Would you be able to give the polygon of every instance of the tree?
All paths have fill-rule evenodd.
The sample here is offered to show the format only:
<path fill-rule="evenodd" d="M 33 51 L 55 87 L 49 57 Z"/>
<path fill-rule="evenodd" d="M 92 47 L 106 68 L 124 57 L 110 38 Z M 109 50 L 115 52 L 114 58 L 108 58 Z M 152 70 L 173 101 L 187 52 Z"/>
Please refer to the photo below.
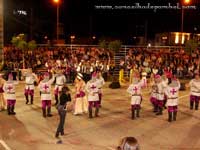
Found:
<path fill-rule="evenodd" d="M 24 59 L 25 50 L 31 49 L 29 50 L 34 50 L 37 46 L 36 42 L 33 40 L 32 40 L 28 42 L 27 43 L 26 36 L 25 34 L 20 34 L 16 36 L 13 36 L 11 42 L 13 45 L 14 46 L 20 49 L 21 51 L 22 49 L 23 55 L 23 68 L 25 68 L 25 64 Z"/>
<path fill-rule="evenodd" d="M 121 45 L 121 41 L 117 40 L 113 41 L 111 41 L 108 46 L 108 49 L 114 52 L 118 52 L 120 50 L 122 43 Z"/>
<path fill-rule="evenodd" d="M 99 47 L 103 49 L 107 49 L 108 46 L 105 40 L 101 40 L 99 43 Z"/>
<path fill-rule="evenodd" d="M 118 52 L 121 48 L 121 41 L 117 40 L 109 42 L 108 47 L 108 48 L 112 53 L 114 57 L 117 51 Z M 117 77 L 113 77 L 112 79 L 112 83 L 108 86 L 111 88 L 115 89 L 116 88 L 120 88 L 120 83 L 118 79 L 116 78 L 120 78 L 118 76 Z M 114 60 L 116 60 L 115 57 Z M 116 65 L 116 62 L 115 63 Z"/>
<path fill-rule="evenodd" d="M 28 42 L 28 48 L 31 50 L 33 50 L 37 48 L 37 46 L 36 41 L 32 40 Z"/>

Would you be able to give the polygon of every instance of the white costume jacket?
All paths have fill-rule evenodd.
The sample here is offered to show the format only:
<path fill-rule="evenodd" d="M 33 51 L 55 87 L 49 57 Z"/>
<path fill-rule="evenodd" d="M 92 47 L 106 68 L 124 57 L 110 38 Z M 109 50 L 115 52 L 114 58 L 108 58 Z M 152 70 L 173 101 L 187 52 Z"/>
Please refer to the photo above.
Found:
<path fill-rule="evenodd" d="M 139 83 L 134 83 L 129 86 L 127 90 L 128 93 L 131 94 L 131 105 L 138 104 L 142 103 L 141 102 L 141 88 L 143 85 L 143 83 L 141 82 L 137 82 Z"/>
<path fill-rule="evenodd" d="M 165 93 L 167 96 L 167 104 L 165 105 L 170 106 L 177 106 L 178 104 L 178 95 L 180 87 L 180 82 L 178 82 L 177 85 L 173 86 L 170 85 L 166 88 Z"/>
<path fill-rule="evenodd" d="M 16 100 L 16 92 L 15 94 L 16 90 L 16 87 L 15 87 L 18 83 L 18 81 L 8 81 L 4 83 L 3 88 L 3 89 L 5 93 L 5 99 L 10 100 Z"/>
<path fill-rule="evenodd" d="M 196 96 L 200 96 L 200 80 L 198 80 L 192 79 L 189 84 L 190 86 L 190 94 Z"/>
<path fill-rule="evenodd" d="M 38 87 L 41 93 L 41 100 L 52 100 L 51 95 L 51 85 L 53 84 L 55 77 L 53 77 L 53 78 L 45 82 L 43 79 L 39 84 Z"/>
<path fill-rule="evenodd" d="M 100 86 L 98 80 L 91 80 L 87 82 L 86 86 L 86 90 L 88 93 L 88 101 L 99 101 L 99 95 L 98 97 L 99 89 Z"/>

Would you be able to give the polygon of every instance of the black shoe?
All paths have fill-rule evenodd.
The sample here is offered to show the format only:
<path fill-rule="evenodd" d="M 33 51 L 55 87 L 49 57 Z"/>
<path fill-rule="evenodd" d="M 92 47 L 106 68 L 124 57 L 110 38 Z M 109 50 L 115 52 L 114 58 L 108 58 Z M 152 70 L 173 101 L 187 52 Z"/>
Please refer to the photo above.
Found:
<path fill-rule="evenodd" d="M 46 109 L 42 109 L 43 115 L 43 117 L 46 117 Z"/>
<path fill-rule="evenodd" d="M 158 112 L 158 107 L 154 105 L 153 111 L 154 113 Z"/>
<path fill-rule="evenodd" d="M 163 113 L 162 114 L 163 108 L 161 107 L 159 107 L 158 112 L 157 111 L 156 115 L 162 115 Z"/>
<path fill-rule="evenodd" d="M 54 115 L 50 114 L 47 114 L 47 117 L 52 117 Z"/>
<path fill-rule="evenodd" d="M 99 117 L 98 112 L 99 114 L 99 108 L 96 108 L 95 113 L 95 117 Z"/>
<path fill-rule="evenodd" d="M 92 108 L 89 108 L 89 118 L 90 118 L 94 117 L 92 115 Z"/>
<path fill-rule="evenodd" d="M 140 115 L 139 112 L 140 114 L 140 109 L 137 109 L 136 112 L 136 117 L 138 117 L 139 119 Z"/>
<path fill-rule="evenodd" d="M 31 104 L 33 104 L 33 96 L 31 96 Z"/>
<path fill-rule="evenodd" d="M 55 138 L 59 138 L 59 133 L 56 133 L 55 136 Z"/>
<path fill-rule="evenodd" d="M 174 112 L 173 115 L 173 120 L 176 121 L 177 113 L 178 112 Z"/>
<path fill-rule="evenodd" d="M 168 112 L 168 122 L 171 122 L 172 120 L 172 112 Z"/>
<path fill-rule="evenodd" d="M 30 103 L 29 102 L 28 96 L 26 94 L 25 98 L 26 96 L 26 104 Z"/>
<path fill-rule="evenodd" d="M 132 109 L 132 113 L 131 118 L 133 121 L 135 118 L 135 109 Z"/>
<path fill-rule="evenodd" d="M 195 110 L 198 110 L 199 105 L 198 101 L 195 105 Z"/>
<path fill-rule="evenodd" d="M 52 117 L 51 110 L 51 108 L 47 108 L 47 117 Z"/>
<path fill-rule="evenodd" d="M 61 134 L 61 136 L 64 136 L 64 131 L 62 131 Z"/>
<path fill-rule="evenodd" d="M 12 106 L 11 109 L 10 113 L 12 114 L 10 115 L 16 115 L 15 111 L 14 113 L 14 108 L 16 107 Z"/>
<path fill-rule="evenodd" d="M 194 106 L 194 102 L 190 101 L 190 109 L 192 110 Z"/>

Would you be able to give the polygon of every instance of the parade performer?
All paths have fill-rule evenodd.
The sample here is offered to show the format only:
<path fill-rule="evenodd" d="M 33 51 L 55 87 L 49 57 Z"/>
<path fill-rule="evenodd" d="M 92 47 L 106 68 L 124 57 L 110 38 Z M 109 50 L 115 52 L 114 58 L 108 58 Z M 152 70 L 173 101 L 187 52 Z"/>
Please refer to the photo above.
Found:
<path fill-rule="evenodd" d="M 198 110 L 200 97 L 200 80 L 199 73 L 195 73 L 195 78 L 193 79 L 189 82 L 190 90 L 190 109 L 192 110 L 194 106 L 194 102 L 195 104 L 195 110 Z"/>
<path fill-rule="evenodd" d="M 153 112 L 157 113 L 156 112 L 158 111 L 157 100 L 157 93 L 158 89 L 157 85 L 155 81 L 155 78 L 153 77 L 151 77 L 151 82 L 150 83 L 151 89 L 150 94 L 151 92 L 150 101 L 152 103 L 153 107 Z"/>
<path fill-rule="evenodd" d="M 162 81 L 166 88 L 168 85 L 169 81 L 166 75 L 162 75 Z M 163 107 L 166 109 L 167 107 L 166 106 L 167 98 L 165 94 L 164 95 Z M 164 90 L 165 92 L 165 89 Z"/>
<path fill-rule="evenodd" d="M 25 88 L 24 93 L 26 100 L 26 104 L 30 103 L 29 102 L 29 94 L 31 98 L 31 104 L 33 104 L 34 96 L 34 82 L 38 82 L 38 78 L 32 71 L 32 69 L 30 69 L 27 71 L 28 72 L 24 74 L 25 78 Z"/>
<path fill-rule="evenodd" d="M 15 82 L 13 79 L 13 76 L 11 72 L 8 76 L 8 81 L 5 82 L 3 86 L 3 89 L 6 95 L 5 96 L 5 97 L 7 101 L 7 109 L 8 115 L 15 115 L 16 113 L 14 112 L 16 101 L 16 87 L 15 87 L 18 83 L 18 78 Z"/>
<path fill-rule="evenodd" d="M 76 93 L 75 95 L 74 110 L 74 115 L 76 115 L 86 113 L 88 112 L 88 103 L 87 98 L 85 92 L 85 87 L 86 85 L 84 80 L 83 79 L 83 75 L 80 73 L 78 73 L 75 80 L 75 89 Z"/>
<path fill-rule="evenodd" d="M 128 87 L 127 91 L 130 95 L 131 93 L 131 107 L 132 115 L 132 119 L 135 119 L 136 117 L 140 117 L 139 112 L 140 114 L 141 105 L 140 107 L 142 99 L 141 93 L 141 89 L 143 86 L 142 80 L 141 82 L 139 76 L 138 76 L 133 79 L 133 83 Z"/>
<path fill-rule="evenodd" d="M 101 108 L 102 94 L 102 88 L 105 83 L 104 78 L 102 76 L 100 71 L 98 71 L 97 74 L 97 80 L 99 87 L 99 94 L 98 92 L 99 98 L 99 105 Z"/>
<path fill-rule="evenodd" d="M 89 108 L 88 106 L 89 114 L 89 118 L 92 118 L 93 116 L 92 111 L 92 107 L 95 107 L 96 108 L 95 113 L 95 117 L 98 117 L 99 109 L 99 87 L 97 78 L 97 74 L 95 71 L 92 75 L 92 79 L 91 80 L 87 82 L 86 87 L 86 91 L 88 92 L 88 96 Z"/>
<path fill-rule="evenodd" d="M 61 69 L 59 69 L 58 71 L 57 69 L 57 74 L 55 76 L 55 86 L 54 90 L 55 102 L 56 100 L 55 105 L 59 104 L 58 103 L 58 99 L 61 92 L 63 86 L 66 82 L 66 78 L 64 74 L 63 74 Z"/>
<path fill-rule="evenodd" d="M 143 68 L 142 74 L 141 72 L 142 79 L 141 79 L 143 83 L 143 85 L 146 89 L 147 85 L 147 73 Z"/>
<path fill-rule="evenodd" d="M 4 93 L 3 86 L 6 81 L 3 79 L 2 74 L 0 74 L 0 111 L 4 111 L 6 108 L 6 101 L 5 101 L 3 93 Z"/>
<path fill-rule="evenodd" d="M 178 108 L 178 95 L 180 87 L 180 83 L 176 78 L 172 78 L 171 82 L 167 87 L 165 91 L 165 95 L 167 96 L 167 103 L 166 103 L 168 110 L 168 121 L 171 122 L 173 118 L 174 121 L 176 121 L 177 112 Z"/>
<path fill-rule="evenodd" d="M 53 76 L 50 80 L 50 76 L 48 72 L 47 71 L 44 75 L 44 79 L 41 81 L 40 82 L 38 86 L 41 93 L 42 108 L 43 116 L 44 117 L 50 117 L 52 116 L 51 111 L 51 99 L 52 101 L 51 92 L 51 86 L 53 83 L 55 79 L 55 78 L 54 74 Z M 46 106 L 47 108 L 47 116 L 46 113 Z"/>
<path fill-rule="evenodd" d="M 162 115 L 163 108 L 164 102 L 164 91 L 166 87 L 166 85 L 162 80 L 160 75 L 156 75 L 155 78 L 156 83 L 157 87 L 157 92 L 156 97 L 157 95 L 156 100 L 157 101 L 156 104 L 158 106 L 156 106 L 158 109 L 158 113 L 157 111 L 156 115 Z"/>
<path fill-rule="evenodd" d="M 64 127 L 66 114 L 67 110 L 66 111 L 67 103 L 68 102 L 72 101 L 71 100 L 71 96 L 69 92 L 69 87 L 68 89 L 67 85 L 64 85 L 62 88 L 61 92 L 59 105 L 57 106 L 59 117 L 60 115 L 60 121 L 58 125 L 55 137 L 58 138 L 59 136 L 59 134 L 64 135 Z"/>

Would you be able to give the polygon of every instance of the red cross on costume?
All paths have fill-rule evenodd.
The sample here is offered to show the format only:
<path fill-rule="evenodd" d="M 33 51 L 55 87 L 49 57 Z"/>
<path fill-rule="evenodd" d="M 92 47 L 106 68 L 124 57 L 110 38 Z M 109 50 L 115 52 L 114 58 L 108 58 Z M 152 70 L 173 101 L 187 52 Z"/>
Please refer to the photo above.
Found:
<path fill-rule="evenodd" d="M 174 95 L 177 91 L 173 88 L 170 92 Z"/>
<path fill-rule="evenodd" d="M 45 92 L 49 87 L 49 86 L 45 84 L 43 88 L 45 89 Z"/>
<path fill-rule="evenodd" d="M 92 85 L 91 88 L 92 89 L 94 90 L 96 87 L 95 85 Z"/>
<path fill-rule="evenodd" d="M 135 85 L 135 87 L 133 89 L 134 92 L 137 93 L 138 89 Z"/>
<path fill-rule="evenodd" d="M 7 89 L 9 90 L 9 93 L 13 88 L 13 86 L 9 85 Z"/>

